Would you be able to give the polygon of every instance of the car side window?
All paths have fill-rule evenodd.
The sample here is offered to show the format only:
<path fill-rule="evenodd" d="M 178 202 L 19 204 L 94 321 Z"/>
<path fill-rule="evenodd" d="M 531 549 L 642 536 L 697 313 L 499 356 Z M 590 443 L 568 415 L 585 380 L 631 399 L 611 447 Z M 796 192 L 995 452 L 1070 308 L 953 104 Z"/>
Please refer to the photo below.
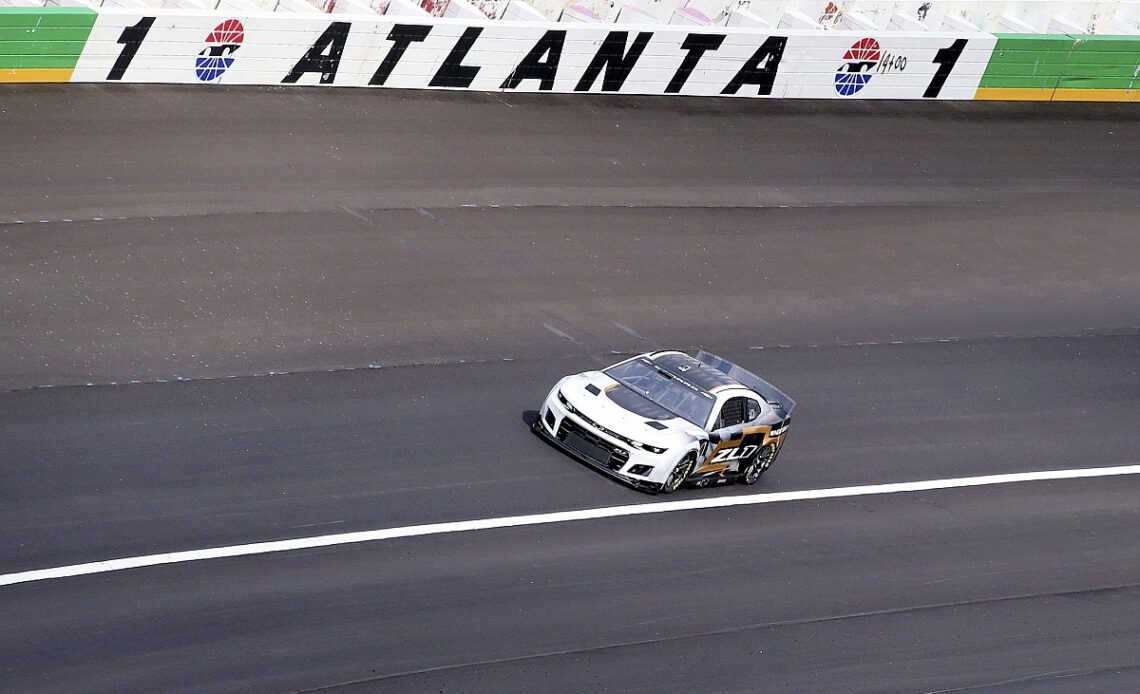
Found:
<path fill-rule="evenodd" d="M 751 422 L 758 418 L 762 411 L 759 403 L 751 398 L 747 398 L 745 401 L 745 411 L 744 422 Z"/>
<path fill-rule="evenodd" d="M 728 400 L 724 405 L 716 424 L 716 429 L 734 426 L 745 422 L 745 404 L 746 398 L 740 397 L 736 397 Z"/>

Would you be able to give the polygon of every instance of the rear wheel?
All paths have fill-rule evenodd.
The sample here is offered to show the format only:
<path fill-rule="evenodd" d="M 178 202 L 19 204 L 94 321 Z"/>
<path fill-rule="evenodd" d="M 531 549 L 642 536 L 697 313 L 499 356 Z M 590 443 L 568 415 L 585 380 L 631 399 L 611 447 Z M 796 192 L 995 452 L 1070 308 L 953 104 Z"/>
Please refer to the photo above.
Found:
<path fill-rule="evenodd" d="M 696 453 L 690 452 L 676 465 L 665 482 L 662 485 L 659 491 L 663 494 L 669 494 L 677 490 L 688 476 L 692 473 L 696 460 Z"/>
<path fill-rule="evenodd" d="M 756 454 L 749 463 L 742 471 L 738 480 L 741 484 L 748 485 L 755 484 L 766 470 L 770 467 L 775 457 L 776 449 L 774 444 L 767 444 Z"/>

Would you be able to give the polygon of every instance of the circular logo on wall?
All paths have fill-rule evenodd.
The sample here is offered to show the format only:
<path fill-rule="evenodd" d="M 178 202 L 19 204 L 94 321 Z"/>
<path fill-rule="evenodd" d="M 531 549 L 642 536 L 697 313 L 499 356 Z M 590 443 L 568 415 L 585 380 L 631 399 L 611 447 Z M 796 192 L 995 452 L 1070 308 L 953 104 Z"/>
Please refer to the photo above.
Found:
<path fill-rule="evenodd" d="M 838 68 L 835 77 L 835 89 L 840 96 L 851 96 L 858 92 L 871 80 L 875 67 L 879 64 L 881 57 L 881 51 L 879 43 L 873 38 L 863 38 L 856 42 L 843 56 L 844 63 Z"/>
<path fill-rule="evenodd" d="M 244 39 L 244 28 L 240 21 L 233 19 L 227 19 L 215 27 L 206 38 L 206 48 L 201 51 L 196 59 L 196 76 L 200 81 L 207 82 L 218 79 L 225 71 L 231 67 L 234 61 L 233 53 L 240 47 Z"/>

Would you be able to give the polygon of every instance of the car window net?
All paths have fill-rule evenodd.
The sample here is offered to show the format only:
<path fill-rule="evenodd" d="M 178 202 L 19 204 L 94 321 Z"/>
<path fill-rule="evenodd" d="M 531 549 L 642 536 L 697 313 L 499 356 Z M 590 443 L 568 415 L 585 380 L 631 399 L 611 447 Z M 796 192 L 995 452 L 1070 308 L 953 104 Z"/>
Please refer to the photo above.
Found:
<path fill-rule="evenodd" d="M 727 401 L 722 410 L 721 419 L 721 425 L 725 427 L 739 424 L 743 422 L 743 418 L 744 402 L 743 398 L 734 398 Z"/>

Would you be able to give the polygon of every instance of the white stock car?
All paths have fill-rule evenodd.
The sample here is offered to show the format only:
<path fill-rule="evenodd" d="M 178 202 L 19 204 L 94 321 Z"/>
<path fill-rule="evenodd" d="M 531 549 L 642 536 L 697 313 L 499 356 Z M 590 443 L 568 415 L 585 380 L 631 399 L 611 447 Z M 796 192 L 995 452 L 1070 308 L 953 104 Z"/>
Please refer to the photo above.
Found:
<path fill-rule="evenodd" d="M 774 461 L 786 438 L 794 401 L 778 389 L 748 371 L 720 357 L 701 350 L 695 357 L 676 351 L 657 351 L 636 356 L 599 371 L 589 371 L 563 378 L 551 389 L 532 428 L 537 434 L 582 461 L 638 489 L 654 493 L 671 493 L 684 484 L 703 486 L 733 482 L 753 485 Z"/>

